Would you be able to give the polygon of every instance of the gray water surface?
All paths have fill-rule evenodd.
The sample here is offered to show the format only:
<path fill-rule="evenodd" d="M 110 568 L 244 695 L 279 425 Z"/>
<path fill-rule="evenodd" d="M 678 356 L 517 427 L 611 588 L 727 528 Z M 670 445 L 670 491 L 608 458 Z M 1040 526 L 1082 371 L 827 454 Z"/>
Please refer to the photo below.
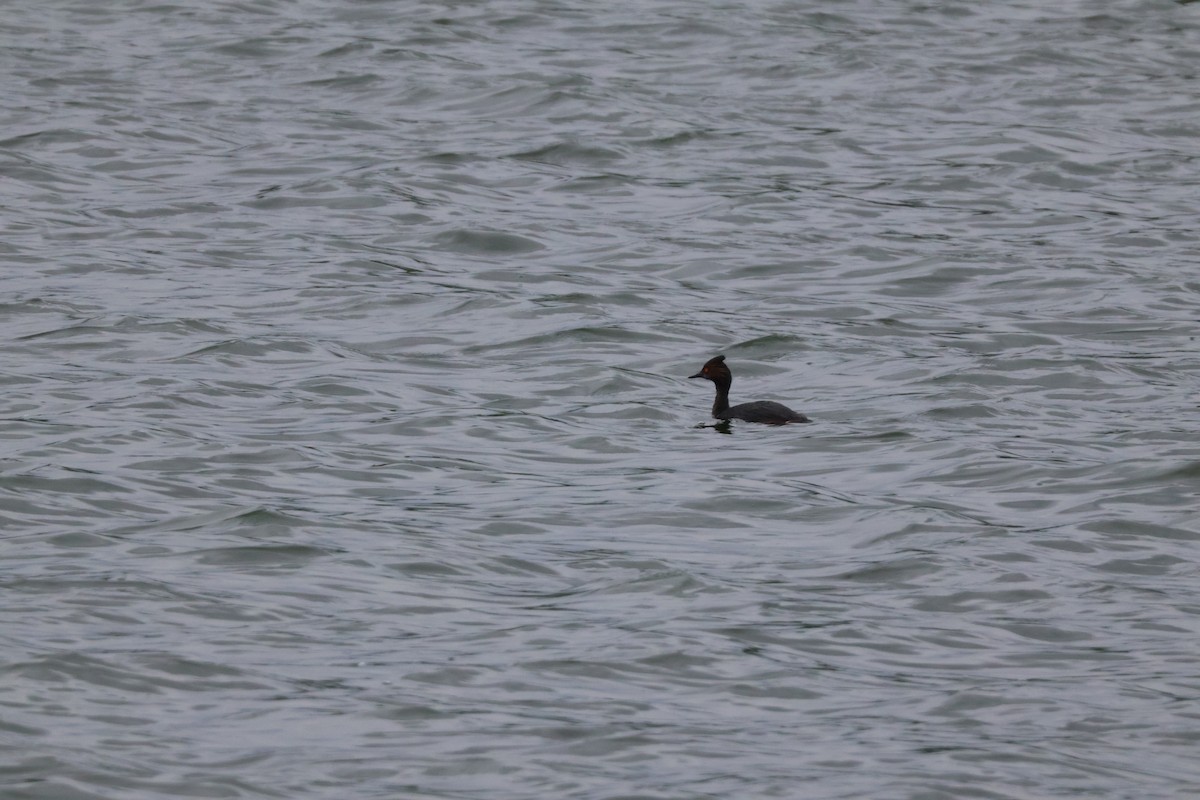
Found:
<path fill-rule="evenodd" d="M 10 4 L 0 16 L 0 287 L 0 546 L 0 798 L 63 800 L 194 798 L 621 798 L 1182 799 L 1200 796 L 1200 462 L 1199 3 L 575 2 L 59 2 Z M 812 416 L 813 425 L 712 427 L 710 385 L 685 379 L 717 352 L 734 368 L 733 400 L 778 399 Z"/>

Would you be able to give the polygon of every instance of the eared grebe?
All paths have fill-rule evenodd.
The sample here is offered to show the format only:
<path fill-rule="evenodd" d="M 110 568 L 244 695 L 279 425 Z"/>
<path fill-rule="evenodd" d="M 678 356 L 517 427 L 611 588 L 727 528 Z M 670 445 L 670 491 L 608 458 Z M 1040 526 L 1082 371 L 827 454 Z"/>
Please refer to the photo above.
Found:
<path fill-rule="evenodd" d="M 705 378 L 713 382 L 716 388 L 716 397 L 713 405 L 712 416 L 717 419 L 724 420 L 734 419 L 765 424 L 778 425 L 789 423 L 806 423 L 810 421 L 806 416 L 794 411 L 779 403 L 768 401 L 758 401 L 729 406 L 728 395 L 732 380 L 731 372 L 724 362 L 726 356 L 720 355 L 709 360 L 698 373 L 688 378 Z"/>

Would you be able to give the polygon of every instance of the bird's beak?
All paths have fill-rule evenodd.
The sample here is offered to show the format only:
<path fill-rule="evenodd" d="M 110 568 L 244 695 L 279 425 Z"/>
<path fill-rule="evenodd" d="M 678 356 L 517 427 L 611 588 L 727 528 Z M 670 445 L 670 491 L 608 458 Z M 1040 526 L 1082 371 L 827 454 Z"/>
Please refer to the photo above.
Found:
<path fill-rule="evenodd" d="M 691 376 L 689 376 L 689 379 L 701 378 L 705 377 L 702 372 Z"/>

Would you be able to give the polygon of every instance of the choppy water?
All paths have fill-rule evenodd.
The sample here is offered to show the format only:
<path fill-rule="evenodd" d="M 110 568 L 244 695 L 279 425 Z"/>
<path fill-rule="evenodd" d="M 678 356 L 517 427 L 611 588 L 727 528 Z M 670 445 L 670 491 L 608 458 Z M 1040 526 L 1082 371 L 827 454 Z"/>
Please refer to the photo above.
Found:
<path fill-rule="evenodd" d="M 0 131 L 2 661 L 0 797 L 57 800 L 167 798 L 1191 798 L 1200 795 L 1200 510 L 1198 246 L 1200 3 L 578 3 L 80 2 L 9 3 L 0 19 L 5 100 Z M 812 426 L 709 428 L 710 387 L 684 378 L 719 351 L 735 369 L 734 400 L 780 399 L 814 417 Z"/>

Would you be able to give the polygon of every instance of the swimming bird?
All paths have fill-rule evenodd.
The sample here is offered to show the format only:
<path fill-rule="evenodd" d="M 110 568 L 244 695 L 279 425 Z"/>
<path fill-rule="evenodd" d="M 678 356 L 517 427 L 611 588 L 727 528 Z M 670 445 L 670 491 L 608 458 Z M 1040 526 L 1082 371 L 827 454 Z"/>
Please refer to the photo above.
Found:
<path fill-rule="evenodd" d="M 698 373 L 688 378 L 705 378 L 715 383 L 716 395 L 712 411 L 713 418 L 724 420 L 738 420 L 775 425 L 810 422 L 809 418 L 779 403 L 771 401 L 757 401 L 739 404 L 731 407 L 728 400 L 728 395 L 732 380 L 731 370 L 725 364 L 725 355 L 718 355 L 707 362 Z"/>

